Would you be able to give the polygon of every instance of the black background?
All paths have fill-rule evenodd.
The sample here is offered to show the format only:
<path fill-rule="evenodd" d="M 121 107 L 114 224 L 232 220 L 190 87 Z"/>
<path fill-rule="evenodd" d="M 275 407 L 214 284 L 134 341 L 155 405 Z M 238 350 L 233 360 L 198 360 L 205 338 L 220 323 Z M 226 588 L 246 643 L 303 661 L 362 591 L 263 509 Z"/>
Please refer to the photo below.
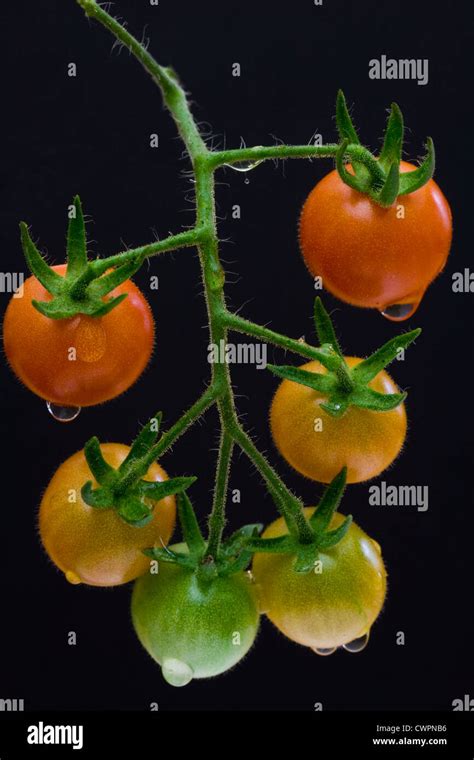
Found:
<path fill-rule="evenodd" d="M 199 395 L 208 373 L 206 323 L 197 258 L 187 250 L 153 260 L 135 277 L 151 300 L 157 323 L 157 349 L 148 371 L 127 394 L 104 406 L 84 411 L 72 425 L 62 425 L 49 418 L 44 404 L 23 388 L 2 363 L 0 424 L 3 443 L 0 542 L 0 697 L 24 698 L 28 709 L 148 709 L 151 701 L 163 708 L 312 709 L 316 701 L 328 709 L 450 709 L 452 700 L 474 691 L 472 667 L 472 406 L 472 294 L 452 294 L 451 274 L 470 265 L 472 226 L 472 152 L 468 149 L 470 105 L 461 90 L 468 81 L 471 44 L 462 5 L 380 0 L 325 0 L 321 8 L 309 0 L 160 1 L 158 8 L 137 0 L 114 4 L 114 13 L 127 19 L 131 31 L 151 37 L 151 50 L 161 63 L 173 65 L 192 94 L 196 116 L 215 137 L 215 145 L 265 144 L 276 138 L 292 143 L 307 143 L 316 130 L 329 142 L 335 140 L 334 101 L 338 86 L 345 90 L 364 141 L 376 150 L 390 101 L 400 103 L 407 123 L 406 158 L 421 156 L 426 135 L 434 137 L 438 158 L 436 177 L 453 207 L 456 233 L 447 269 L 430 289 L 418 313 L 402 328 L 422 326 L 423 336 L 391 370 L 399 385 L 408 390 L 409 437 L 401 458 L 380 478 L 394 484 L 430 485 L 430 508 L 424 514 L 411 507 L 369 507 L 367 484 L 351 486 L 342 508 L 381 543 L 389 574 L 389 597 L 365 652 L 321 658 L 286 640 L 264 619 L 258 642 L 246 660 L 230 674 L 176 690 L 164 683 L 156 666 L 137 642 L 129 618 L 130 587 L 106 590 L 69 586 L 48 560 L 39 543 L 36 526 L 39 498 L 56 466 L 95 433 L 103 440 L 128 442 L 156 408 L 162 408 L 168 425 Z M 146 242 L 192 223 L 192 206 L 184 197 L 191 189 L 176 132 L 150 79 L 126 52 L 111 51 L 112 40 L 98 25 L 88 22 L 72 0 L 18 0 L 1 6 L 2 52 L 1 270 L 24 271 L 17 224 L 24 218 L 54 263 L 63 261 L 67 205 L 78 192 L 90 217 L 90 251 L 105 255 Z M 312 337 L 313 284 L 300 258 L 296 237 L 297 214 L 308 192 L 330 167 L 330 162 L 267 163 L 245 177 L 227 169 L 219 174 L 218 206 L 230 305 L 249 317 L 295 337 Z M 267 411 L 276 380 L 251 366 L 234 367 L 239 408 L 250 430 L 285 478 L 311 504 L 319 497 L 322 487 L 297 476 L 275 452 L 268 432 Z M 200 475 L 192 493 L 203 522 L 209 508 L 217 436 L 216 417 L 210 413 L 162 462 L 171 473 Z M 374 312 L 353 309 L 324 294 L 345 348 L 363 356 L 396 333 L 397 327 Z M 230 487 L 242 489 L 242 505 L 229 505 L 230 525 L 274 518 L 273 504 L 245 459 L 235 455 Z M 368 79 L 368 61 L 383 54 L 397 58 L 429 58 L 429 85 Z M 160 276 L 159 293 L 148 290 L 150 272 Z M 242 220 L 231 219 L 232 204 L 242 206 Z M 148 147 L 151 132 L 159 133 L 160 148 Z M 243 66 L 240 79 L 230 75 L 234 61 Z M 68 631 L 77 632 L 77 647 L 67 646 Z M 396 646 L 396 632 L 405 631 L 406 646 Z M 69 62 L 77 63 L 77 78 L 66 75 Z M 270 350 L 268 358 L 282 360 L 281 352 Z M 9 295 L 0 294 L 3 311 Z"/>

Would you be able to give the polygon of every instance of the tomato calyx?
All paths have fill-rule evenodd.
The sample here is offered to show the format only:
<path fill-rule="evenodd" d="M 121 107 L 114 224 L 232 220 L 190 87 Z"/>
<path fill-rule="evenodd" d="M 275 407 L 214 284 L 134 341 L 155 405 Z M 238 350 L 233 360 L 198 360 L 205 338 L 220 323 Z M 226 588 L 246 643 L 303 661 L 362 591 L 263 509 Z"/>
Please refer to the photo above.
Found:
<path fill-rule="evenodd" d="M 337 529 L 329 530 L 332 519 L 340 504 L 346 486 L 347 470 L 345 466 L 327 486 L 319 503 L 309 520 L 309 524 L 313 537 L 310 541 L 304 543 L 296 537 L 290 534 L 285 535 L 274 538 L 254 538 L 248 543 L 247 548 L 255 553 L 270 553 L 291 554 L 295 556 L 295 560 L 293 568 L 297 573 L 307 573 L 313 570 L 321 552 L 327 551 L 340 542 L 346 534 L 352 522 L 352 515 L 347 516 Z"/>
<path fill-rule="evenodd" d="M 22 246 L 27 263 L 32 273 L 53 297 L 47 301 L 32 300 L 33 307 L 46 317 L 53 319 L 66 319 L 81 314 L 93 317 L 102 317 L 117 306 L 127 297 L 126 293 L 104 300 L 109 293 L 132 276 L 143 263 L 143 255 L 131 256 L 129 260 L 112 269 L 106 259 L 88 260 L 85 226 L 81 202 L 79 196 L 75 196 L 72 207 L 73 211 L 69 221 L 67 240 L 67 269 L 64 277 L 49 266 L 31 238 L 27 225 L 22 221 L 20 225 Z"/>
<path fill-rule="evenodd" d="M 400 164 L 402 157 L 404 130 L 404 124 L 402 112 L 396 103 L 392 103 L 385 131 L 382 150 L 377 158 L 362 146 L 348 110 L 344 93 L 339 89 L 336 102 L 336 123 L 341 143 L 336 155 L 336 168 L 343 182 L 354 190 L 367 195 L 377 204 L 385 208 L 390 207 L 399 196 L 412 193 L 419 189 L 432 178 L 435 168 L 435 151 L 432 139 L 428 137 L 426 143 L 426 155 L 421 164 L 412 172 L 400 173 Z M 350 173 L 345 166 L 346 158 L 351 161 L 354 174 Z"/>
<path fill-rule="evenodd" d="M 183 491 L 178 497 L 178 514 L 181 525 L 185 549 L 178 551 L 171 550 L 167 547 L 154 547 L 143 551 L 150 558 L 169 563 L 174 563 L 196 573 L 201 582 L 212 582 L 215 578 L 227 576 L 243 571 L 248 568 L 254 552 L 248 549 L 251 543 L 263 529 L 263 524 L 248 524 L 238 529 L 224 541 L 220 543 L 216 556 L 209 554 L 208 543 L 204 538 L 201 530 L 192 504 L 187 494 Z"/>
<path fill-rule="evenodd" d="M 324 374 L 305 370 L 290 366 L 279 366 L 268 364 L 266 368 L 279 377 L 312 388 L 328 398 L 319 405 L 325 412 L 334 417 L 341 417 L 352 406 L 377 412 L 389 411 L 395 408 L 405 400 L 407 393 L 382 394 L 367 386 L 384 368 L 396 358 L 400 351 L 408 347 L 422 332 L 419 328 L 391 339 L 367 358 L 350 369 L 341 351 L 330 316 L 323 305 L 321 300 L 318 296 L 315 300 L 314 317 L 316 330 L 321 346 L 314 349 L 314 358 L 328 371 Z"/>
<path fill-rule="evenodd" d="M 103 457 L 99 440 L 95 437 L 91 438 L 84 447 L 85 456 L 91 472 L 100 487 L 94 489 L 92 481 L 88 481 L 81 489 L 82 498 L 88 506 L 98 509 L 115 509 L 117 513 L 126 523 L 135 527 L 141 527 L 149 523 L 153 518 L 153 507 L 149 502 L 158 502 L 165 498 L 182 492 L 195 482 L 196 477 L 178 477 L 159 482 L 154 482 L 143 479 L 150 466 L 150 452 L 157 440 L 162 414 L 156 414 L 141 431 L 133 443 L 127 457 L 117 469 L 108 464 Z"/>

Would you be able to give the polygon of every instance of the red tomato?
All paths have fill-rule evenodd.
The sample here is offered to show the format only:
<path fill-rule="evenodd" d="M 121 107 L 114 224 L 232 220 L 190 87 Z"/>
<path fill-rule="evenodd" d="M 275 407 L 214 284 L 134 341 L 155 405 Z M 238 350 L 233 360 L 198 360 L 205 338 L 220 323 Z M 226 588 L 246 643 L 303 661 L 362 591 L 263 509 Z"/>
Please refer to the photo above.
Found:
<path fill-rule="evenodd" d="M 448 256 L 452 235 L 452 218 L 449 204 L 437 184 L 432 180 L 413 193 L 399 197 L 393 206 L 385 209 L 379 206 L 368 197 L 352 189 L 343 182 L 336 171 L 332 171 L 318 183 L 307 198 L 301 214 L 299 235 L 301 248 L 306 265 L 313 276 L 321 276 L 325 288 L 338 298 L 353 305 L 378 309 L 393 319 L 405 319 L 412 315 L 418 306 L 428 286 L 444 267 Z M 401 162 L 400 171 L 406 172 L 417 168 L 409 163 Z"/>
<path fill-rule="evenodd" d="M 151 310 L 141 291 L 129 280 L 119 286 L 109 294 L 108 298 L 127 293 L 127 298 L 108 314 L 97 318 L 81 315 L 62 320 L 53 320 L 39 313 L 31 303 L 32 299 L 40 301 L 52 300 L 50 295 L 34 276 L 25 280 L 23 297 L 11 299 L 5 314 L 3 333 L 5 352 L 10 365 L 17 377 L 35 394 L 58 405 L 85 407 L 105 402 L 123 393 L 138 379 L 150 360 L 154 341 L 154 323 Z M 66 264 L 53 267 L 60 274 L 65 274 Z"/>

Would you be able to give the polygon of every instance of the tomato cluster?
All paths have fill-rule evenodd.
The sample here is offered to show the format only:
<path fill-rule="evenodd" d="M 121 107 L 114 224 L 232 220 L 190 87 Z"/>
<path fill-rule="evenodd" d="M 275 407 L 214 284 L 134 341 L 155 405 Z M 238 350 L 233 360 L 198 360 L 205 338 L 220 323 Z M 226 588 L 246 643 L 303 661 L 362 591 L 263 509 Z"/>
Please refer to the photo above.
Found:
<path fill-rule="evenodd" d="M 322 655 L 343 647 L 353 652 L 362 648 L 384 604 L 388 580 L 379 545 L 352 520 L 337 511 L 345 485 L 373 479 L 391 465 L 403 448 L 407 429 L 405 397 L 385 370 L 399 348 L 408 346 L 420 333 L 419 329 L 392 339 L 366 359 L 342 355 L 330 317 L 316 298 L 315 321 L 320 346 L 301 353 L 312 360 L 300 367 L 268 367 L 282 380 L 271 402 L 269 427 L 280 455 L 301 475 L 328 485 L 318 507 L 304 507 L 287 489 L 259 451 L 254 458 L 282 515 L 259 535 L 262 526 L 245 526 L 223 542 L 226 476 L 234 443 L 248 453 L 253 447 L 234 413 L 228 374 L 212 399 L 220 404 L 223 438 L 231 437 L 227 463 L 221 447 L 208 540 L 203 539 L 191 502 L 183 494 L 194 478 L 169 478 L 156 459 L 161 453 L 154 417 L 130 447 L 119 443 L 100 444 L 95 438 L 58 468 L 42 497 L 39 513 L 40 538 L 49 557 L 70 583 L 106 587 L 133 582 L 132 622 L 143 647 L 161 667 L 165 679 L 175 687 L 223 673 L 240 661 L 254 644 L 262 612 L 287 638 Z M 431 177 L 434 164 L 432 151 L 419 168 L 401 161 L 402 116 L 393 105 L 382 151 L 377 160 L 361 147 L 340 93 L 337 119 L 341 142 L 336 158 L 336 169 L 317 184 L 302 207 L 299 232 L 302 255 L 311 274 L 322 277 L 324 288 L 349 304 L 377 309 L 395 321 L 413 315 L 430 283 L 444 267 L 451 243 L 452 221 L 448 203 Z M 34 275 L 25 282 L 23 298 L 12 298 L 5 314 L 3 336 L 6 358 L 17 377 L 40 398 L 64 407 L 92 406 L 115 398 L 134 383 L 150 361 L 154 340 L 154 319 L 145 297 L 129 278 L 143 261 L 120 253 L 120 266 L 111 267 L 87 261 L 84 221 L 79 198 L 74 199 L 76 215 L 69 226 L 67 264 L 49 268 L 23 226 L 22 237 L 26 257 Z M 225 337 L 228 326 L 221 275 L 212 250 L 209 314 Z M 178 510 L 184 541 L 168 547 Z M 276 336 L 249 322 L 249 335 Z M 281 337 L 273 342 L 298 351 L 298 343 Z M 177 424 L 177 437 L 193 420 L 184 416 Z M 345 163 L 349 151 L 355 156 L 351 164 Z"/>

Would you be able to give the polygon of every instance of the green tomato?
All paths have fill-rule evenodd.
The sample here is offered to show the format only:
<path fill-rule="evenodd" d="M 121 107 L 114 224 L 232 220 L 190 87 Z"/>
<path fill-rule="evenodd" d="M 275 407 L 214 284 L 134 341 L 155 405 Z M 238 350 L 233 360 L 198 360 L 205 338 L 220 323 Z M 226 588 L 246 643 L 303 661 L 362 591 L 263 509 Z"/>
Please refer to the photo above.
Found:
<path fill-rule="evenodd" d="M 248 574 L 241 572 L 225 577 L 218 577 L 209 581 L 200 579 L 195 572 L 175 564 L 160 562 L 158 574 L 147 573 L 136 581 L 132 597 L 132 620 L 139 639 L 149 654 L 161 665 L 163 676 L 172 686 L 184 686 L 194 678 L 200 679 L 216 676 L 231 668 L 244 657 L 251 647 L 258 632 L 259 616 L 254 586 Z M 182 550 L 182 545 L 173 548 Z"/>

